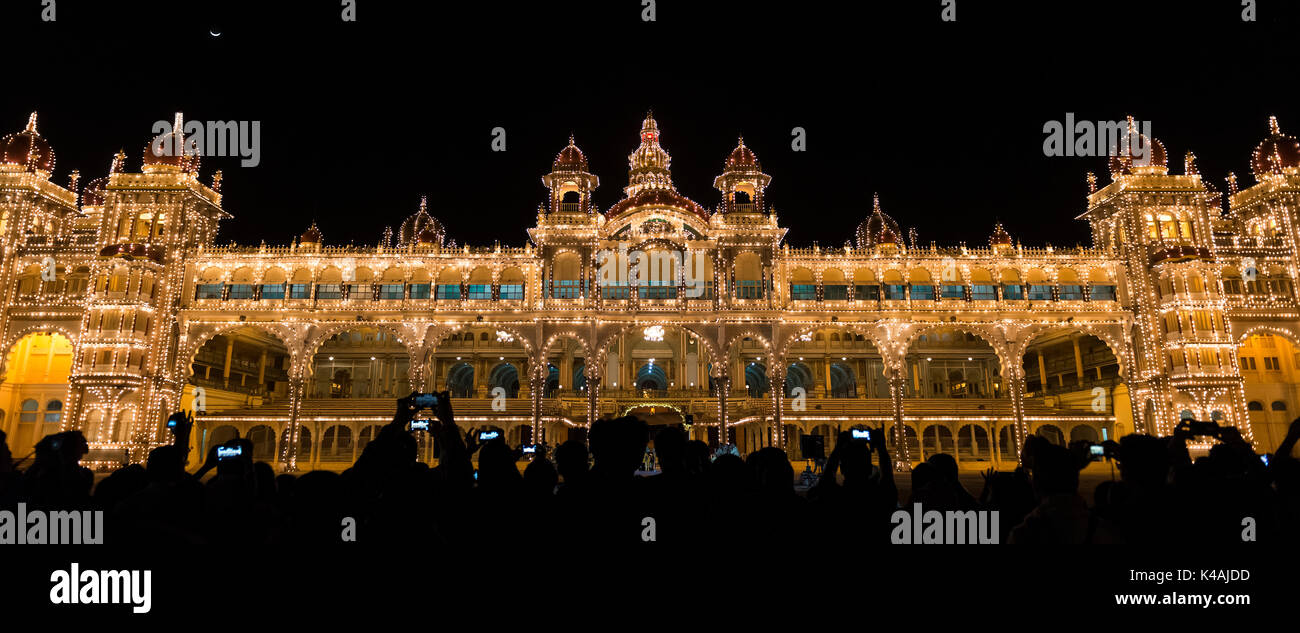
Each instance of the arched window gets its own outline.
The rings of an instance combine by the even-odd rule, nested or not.
[[[28,399],[23,401],[21,405],[20,422],[32,423],[36,421],[37,417],[37,412],[39,408],[39,403],[33,399]]]
[[[1264,409],[1263,404],[1258,401],[1250,401],[1248,404],[1248,410],[1253,411],[1263,411]]]
[[[1286,403],[1282,401],[1273,401],[1271,404],[1271,409],[1274,411],[1286,411],[1287,407]]]

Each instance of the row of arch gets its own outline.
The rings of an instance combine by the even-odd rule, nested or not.
[[[525,277],[523,269],[517,266],[501,267],[478,266],[474,268],[450,265],[435,272],[425,268],[409,268],[394,266],[380,270],[362,266],[348,270],[347,283],[432,283],[436,280],[438,284],[500,284],[524,283]],[[308,267],[288,269],[276,266],[262,267],[243,266],[232,270],[216,266],[209,266],[200,272],[197,278],[199,284],[224,284],[238,285],[299,283],[344,284],[345,269],[330,265],[318,271]]]

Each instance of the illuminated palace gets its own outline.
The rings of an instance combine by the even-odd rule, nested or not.
[[[1300,313],[1294,287],[1300,202],[1300,145],[1274,122],[1253,154],[1254,185],[1240,189],[1231,177],[1227,200],[1200,176],[1189,152],[1180,175],[1171,173],[1162,144],[1151,138],[1149,161],[1113,155],[1104,188],[1091,176],[1083,219],[1092,226],[1092,246],[1082,248],[1024,247],[998,225],[983,246],[922,246],[903,232],[878,198],[843,247],[791,247],[768,199],[769,177],[743,139],[724,161],[714,184],[721,200],[711,210],[676,191],[655,119],[644,119],[621,201],[602,211],[592,202],[599,180],[571,138],[542,179],[548,193],[523,246],[457,246],[425,204],[369,247],[335,246],[313,225],[287,246],[215,246],[214,239],[223,218],[220,171],[202,179],[198,155],[146,151],[139,171],[119,152],[107,175],[80,186],[74,171],[66,188],[51,181],[56,159],[33,114],[25,129],[0,139],[0,209],[3,360],[0,421],[14,454],[25,455],[40,436],[61,429],[80,429],[92,445],[89,461],[101,467],[142,460],[150,447],[169,441],[163,422],[174,409],[196,410],[198,451],[239,434],[254,440],[256,456],[287,469],[340,468],[353,461],[407,392],[450,390],[462,425],[500,429],[513,444],[583,438],[591,419],[633,413],[655,425],[684,424],[695,439],[736,445],[744,452],[775,444],[802,458],[799,435],[825,435],[828,450],[839,430],[862,424],[885,428],[901,468],[941,451],[968,465],[1013,462],[1028,433],[1063,442],[1112,438],[1132,432],[1168,433],[1182,417],[1233,423],[1265,451],[1276,446],[1300,404]],[[419,433],[426,458],[435,447]]]

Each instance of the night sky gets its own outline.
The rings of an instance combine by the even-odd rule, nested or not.
[[[773,180],[767,193],[794,245],[841,245],[870,211],[872,191],[904,228],[917,226],[921,242],[984,244],[996,219],[1025,244],[1088,242],[1087,224],[1072,219],[1082,211],[1089,169],[1107,183],[1104,158],[1045,157],[1043,124],[1074,112],[1077,119],[1118,120],[1130,113],[1152,122],[1178,174],[1187,149],[1197,152],[1201,172],[1222,191],[1228,170],[1250,185],[1249,158],[1274,113],[1287,133],[1300,131],[1292,47],[1300,14],[1289,2],[1260,0],[1257,23],[1242,23],[1240,2],[1012,2],[958,0],[958,22],[940,21],[940,1],[787,3],[658,1],[656,23],[641,22],[641,0],[507,3],[479,2],[470,7],[358,0],[358,21],[342,22],[339,1],[138,3],[57,1],[57,22],[41,22],[41,0],[19,0],[0,6],[5,58],[0,133],[19,131],[34,108],[57,154],[55,181],[64,184],[71,169],[80,169],[84,181],[106,174],[114,152],[124,147],[135,172],[153,123],[181,110],[189,120],[261,120],[261,165],[244,169],[237,158],[204,158],[202,179],[223,168],[226,221],[217,241],[287,243],[316,219],[328,243],[377,244],[384,226],[395,227],[428,195],[431,210],[459,243],[521,245],[546,194],[540,180],[572,131],[602,183],[595,196],[602,211],[620,199],[643,115],[653,108],[678,190],[712,210],[719,200],[711,182],[741,133]],[[807,152],[791,151],[791,128],[807,130]],[[491,129],[505,127],[507,152],[491,151]]]

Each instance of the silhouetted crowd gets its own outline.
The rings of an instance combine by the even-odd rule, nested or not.
[[[1094,459],[1086,442],[1064,447],[1031,435],[1023,448],[1021,466],[1010,472],[986,471],[980,494],[970,494],[958,478],[958,463],[949,455],[937,453],[911,471],[910,495],[901,499],[883,432],[875,431],[870,442],[840,435],[814,486],[797,492],[794,468],[783,449],[763,448],[745,457],[719,452],[672,426],[652,438],[659,473],[639,477],[649,438],[646,423],[633,417],[599,420],[590,427],[587,444],[573,440],[534,455],[520,473],[521,452],[498,438],[482,442],[456,425],[448,393],[441,393],[429,431],[436,439],[438,466],[418,462],[417,440],[408,428],[417,410],[414,395],[398,400],[397,413],[346,471],[276,474],[269,464],[252,461],[253,445],[241,437],[211,448],[195,474],[186,469],[192,419],[173,415],[175,443],[151,450],[145,465],[125,465],[95,484],[92,472],[79,464],[89,447],[79,431],[48,435],[38,444],[30,465],[15,464],[0,434],[0,507],[11,508],[19,502],[51,510],[96,509],[106,512],[106,544],[194,544],[339,543],[351,524],[358,541],[409,542],[455,549],[544,542],[623,546],[650,541],[672,545],[720,539],[731,545],[770,546],[777,542],[889,543],[894,512],[919,503],[925,511],[998,510],[1000,542],[1027,543],[1225,544],[1242,542],[1247,519],[1261,542],[1300,532],[1300,462],[1290,456],[1300,435],[1300,418],[1272,456],[1259,457],[1234,428],[1183,422],[1169,438],[1135,434],[1103,445],[1106,459],[1113,459],[1118,475],[1089,491],[1080,490],[1079,472]],[[1192,460],[1186,444],[1205,435],[1217,440],[1206,455]]]

